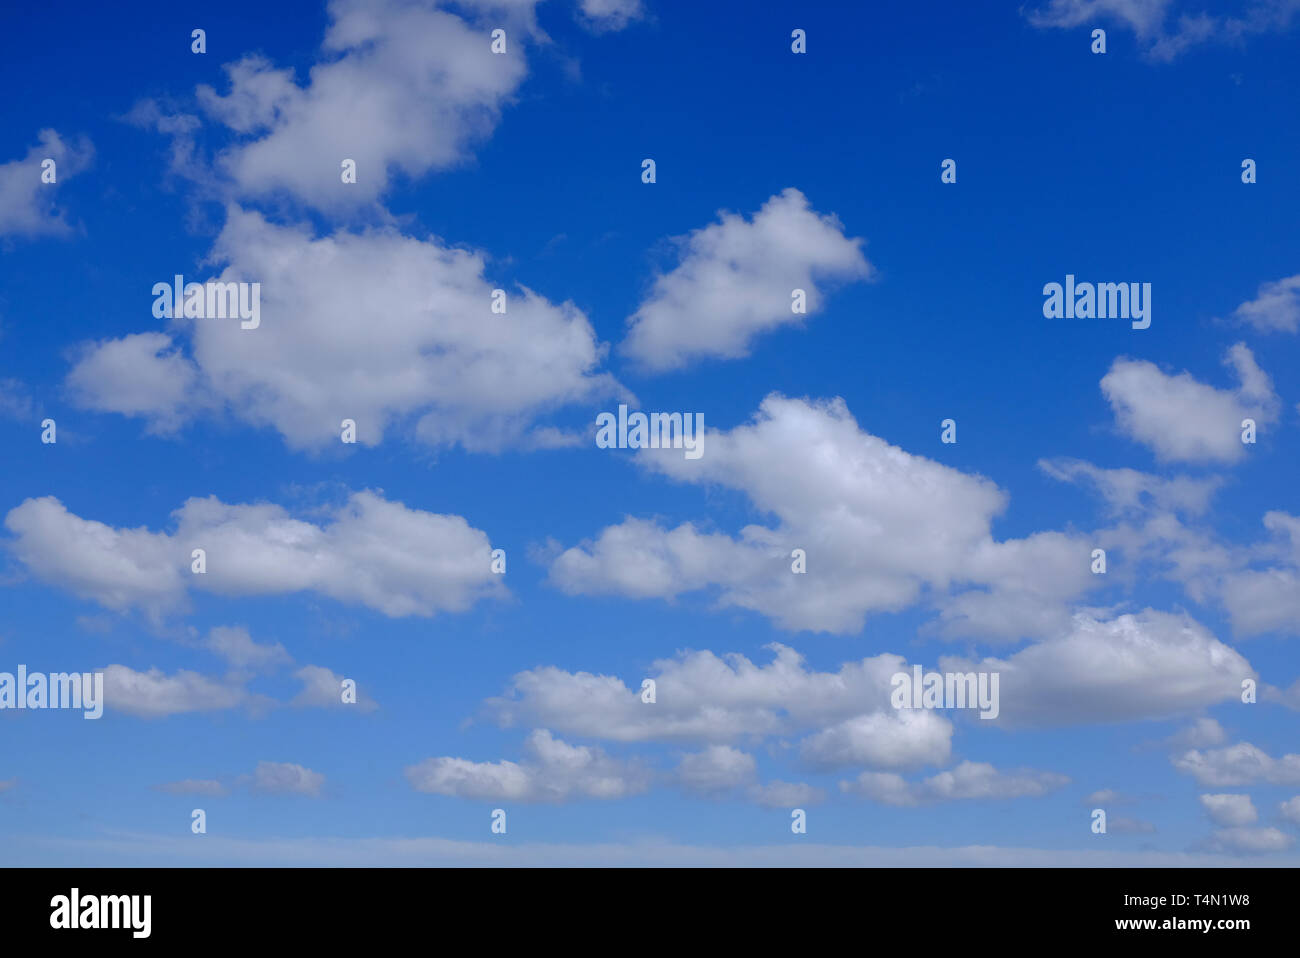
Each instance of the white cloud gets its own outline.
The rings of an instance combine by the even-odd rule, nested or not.
[[[300,86],[291,68],[278,68],[258,55],[225,66],[230,91],[222,95],[206,85],[197,88],[198,99],[206,113],[236,134],[236,142],[217,156],[217,168],[237,195],[262,197],[282,192],[321,209],[335,211],[378,199],[398,175],[414,177],[465,162],[470,147],[490,134],[526,73],[524,45],[546,38],[537,32],[531,0],[450,3],[389,0],[331,0],[329,24],[317,62],[312,65],[305,85]],[[507,29],[506,53],[492,53],[490,32],[498,26]],[[345,158],[357,161],[356,183],[342,184],[340,164]]]
[[[888,772],[863,772],[856,780],[840,782],[841,791],[885,804],[900,806],[911,806],[944,801],[982,799],[1005,799],[1023,797],[1041,797],[1069,783],[1068,777],[1054,773],[1026,770],[1007,773],[999,771],[989,764],[964,761],[953,769],[942,772],[918,782],[908,782],[899,774]]]
[[[1233,314],[1236,319],[1252,326],[1260,332],[1300,332],[1300,274],[1276,281],[1260,284],[1256,299],[1240,304]]]
[[[853,717],[809,736],[801,745],[800,757],[811,766],[822,769],[849,766],[896,769],[915,768],[928,765],[940,766],[948,762],[951,751],[952,724],[932,710],[903,709],[890,712],[877,712]]]
[[[169,676],[157,667],[141,673],[119,663],[103,668],[105,707],[143,718],[157,718],[184,713],[222,710],[241,707],[257,708],[264,704],[240,685],[215,681],[192,671],[180,670]]]
[[[757,767],[753,756],[733,747],[722,745],[712,745],[700,752],[686,755],[682,759],[675,773],[676,782],[689,791],[704,795],[717,795],[754,782],[757,775]]]
[[[1292,824],[1300,825],[1300,796],[1296,796],[1279,804],[1279,812],[1284,819]]]
[[[1198,798],[1211,819],[1216,825],[1232,827],[1250,825],[1258,820],[1258,813],[1249,796],[1244,794],[1202,794]]]
[[[556,556],[549,579],[567,593],[671,598],[689,591],[718,587],[720,604],[758,610],[783,628],[848,633],[859,631],[868,612],[903,610],[928,592],[945,606],[944,630],[950,634],[1017,638],[1068,624],[1067,600],[1097,584],[1089,571],[1090,541],[1053,532],[998,543],[990,534],[991,521],[1004,509],[1006,497],[992,482],[904,451],[860,429],[841,399],[818,402],[767,396],[753,421],[728,431],[707,430],[702,459],[686,460],[677,450],[641,450],[634,461],[677,480],[701,484],[715,483],[743,492],[759,512],[777,517],[775,526],[746,525],[738,537],[702,531],[690,522],[669,530],[652,520],[631,518]],[[807,552],[807,574],[791,573],[791,552],[797,548]],[[958,583],[977,587],[948,600],[941,594]]]
[[[361,604],[392,617],[464,611],[481,598],[504,595],[504,588],[490,570],[490,544],[486,535],[460,517],[413,510],[373,492],[356,492],[321,525],[293,518],[277,504],[227,505],[214,497],[189,499],[173,515],[175,533],[117,528],[75,516],[54,497],[27,500],[9,512],[4,525],[15,537],[9,547],[35,576],[114,610],[142,609],[155,620],[184,608],[189,587],[229,596],[272,595],[310,590],[346,603]],[[206,574],[191,574],[191,552],[198,547],[206,551]]]
[[[908,768],[947,760],[952,724],[935,713],[892,709],[890,677],[909,668],[902,656],[887,654],[844,664],[835,672],[811,672],[795,650],[773,643],[774,661],[758,666],[741,654],[716,655],[708,650],[682,653],[675,658],[655,661],[648,671],[657,684],[654,706],[641,702],[639,687],[632,690],[616,677],[544,667],[517,674],[506,696],[487,700],[488,711],[503,725],[543,725],[575,734],[619,742],[727,743],[830,729],[829,733],[813,736],[802,745],[807,761],[820,766],[877,762],[888,768]]]
[[[656,279],[652,292],[629,320],[629,333],[620,350],[653,371],[673,369],[705,357],[734,358],[748,355],[754,337],[784,325],[802,323],[802,317],[792,312],[792,289],[804,289],[808,316],[819,312],[824,303],[824,284],[870,277],[871,269],[861,252],[862,239],[847,239],[837,218],[816,214],[802,193],[792,188],[770,198],[749,222],[737,214],[723,213],[719,222],[695,231],[681,240],[682,254],[677,267]]]
[[[1294,838],[1273,827],[1239,827],[1219,830],[1214,832],[1207,844],[1211,850],[1234,854],[1260,854],[1288,850],[1294,843]]]
[[[624,29],[633,21],[643,16],[644,11],[640,0],[579,0],[580,19],[595,32],[616,31]]]
[[[1193,749],[1173,758],[1172,763],[1177,770],[1191,775],[1200,785],[1213,787],[1235,787],[1259,784],[1290,785],[1300,784],[1300,754],[1287,754],[1276,760],[1253,744],[1242,742],[1225,748],[1202,750]]]
[[[30,236],[67,234],[72,230],[63,214],[55,208],[53,200],[60,183],[87,168],[93,156],[93,146],[83,137],[72,143],[67,142],[53,129],[43,129],[38,134],[38,145],[31,147],[23,158],[0,164],[0,235]],[[56,182],[48,184],[42,182],[42,162],[47,158],[55,160]]]
[[[431,758],[406,769],[407,778],[416,791],[479,800],[511,800],[521,802],[560,802],[579,798],[616,799],[644,791],[649,786],[649,775],[636,766],[610,758],[600,748],[571,745],[555,738],[546,729],[537,729],[525,741],[526,760],[522,764],[508,761],[489,763],[449,757]]]
[[[193,406],[201,401],[195,392],[199,377],[196,367],[185,357],[169,334],[155,332],[129,335],[115,340],[81,344],[78,358],[66,381],[76,403],[84,408],[146,418],[150,432],[165,434],[173,432],[182,424]]]
[[[1203,717],[1196,720],[1187,727],[1176,733],[1166,742],[1169,746],[1179,749],[1194,749],[1222,745],[1227,741],[1227,734],[1218,721],[1207,717]]]
[[[1169,376],[1147,360],[1117,359],[1100,384],[1114,412],[1118,426],[1127,436],[1152,448],[1162,461],[1213,462],[1236,462],[1244,456],[1246,447],[1241,441],[1243,419],[1252,418],[1261,428],[1277,420],[1278,402],[1268,375],[1259,368],[1250,350],[1240,342],[1229,349],[1224,362],[1234,370],[1240,384],[1235,390],[1221,390],[1197,381],[1187,372]]]
[[[1170,0],[1050,0],[1044,6],[1028,11],[1027,16],[1033,25],[1039,27],[1072,28],[1082,25],[1095,26],[1097,22],[1121,22],[1133,31],[1146,55],[1156,61],[1170,61],[1192,47],[1211,42],[1239,45],[1250,36],[1288,30],[1300,7],[1298,0],[1266,0],[1248,5],[1241,16],[1181,13],[1171,19],[1174,6]]]
[[[261,282],[260,326],[245,330],[239,322],[216,319],[173,320],[173,331],[87,345],[68,379],[77,398],[88,408],[144,417],[158,432],[173,428],[185,417],[219,403],[251,425],[275,427],[293,449],[338,446],[342,419],[354,419],[359,444],[377,445],[392,426],[410,427],[426,442],[492,451],[526,440],[536,417],[561,405],[629,394],[609,375],[596,371],[606,352],[584,314],[570,303],[556,305],[526,288],[508,290],[507,313],[491,313],[493,282],[486,279],[484,255],[402,235],[389,227],[317,237],[307,228],[275,225],[259,214],[231,206],[211,259],[228,264],[215,282]],[[189,357],[177,345],[183,333],[189,336]]]
[[[294,676],[302,682],[302,689],[289,704],[296,707],[350,708],[365,712],[373,711],[378,707],[372,698],[358,687],[355,703],[343,703],[342,698],[342,685],[343,677],[322,666],[307,665],[294,672]]]
[[[1222,486],[1225,480],[1216,476],[1197,478],[1186,476],[1161,477],[1127,468],[1101,468],[1084,461],[1066,458],[1039,460],[1038,465],[1045,474],[1062,481],[1087,484],[1100,495],[1112,515],[1127,515],[1157,510],[1202,515],[1208,508],[1212,497]]]
[[[1108,722],[1165,718],[1239,698],[1242,678],[1259,678],[1247,661],[1189,616],[1148,610],[1103,621],[1086,614],[1076,615],[1073,627],[1063,634],[1028,646],[1005,659],[989,658],[975,661],[950,656],[940,659],[941,670],[953,672],[999,672],[1001,715],[988,724],[1025,725],[1052,725],[1079,722]]]
[[[254,791],[278,795],[301,795],[311,797],[320,797],[325,780],[324,775],[297,764],[260,761],[251,777],[251,786]]]
[[[1241,568],[1225,573],[1217,583],[1219,598],[1232,619],[1234,631],[1244,636],[1276,631],[1293,634],[1300,632],[1300,517],[1279,511],[1265,513],[1263,524],[1273,536],[1273,542],[1253,551],[1261,557],[1274,560],[1274,564],[1259,568]]]
[[[245,627],[222,627],[212,628],[205,644],[206,649],[224,659],[235,668],[262,671],[293,661],[282,644],[259,644],[254,641]]]

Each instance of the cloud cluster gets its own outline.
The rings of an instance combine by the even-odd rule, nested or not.
[[[93,145],[84,137],[68,142],[53,129],[43,129],[38,135],[38,144],[30,148],[24,157],[0,164],[0,237],[8,235],[29,237],[44,235],[65,235],[72,229],[64,214],[55,207],[53,200],[60,183],[88,167],[94,155]],[[55,183],[42,182],[42,164],[47,158],[54,161]]]
[[[481,598],[504,595],[504,587],[490,569],[491,546],[486,535],[461,517],[420,511],[368,491],[354,493],[321,524],[292,517],[283,507],[272,504],[227,505],[214,497],[188,499],[172,516],[175,532],[117,528],[74,515],[54,496],[27,500],[7,513],[4,526],[14,537],[7,545],[34,576],[119,612],[138,608],[155,621],[185,608],[189,588],[235,597],[312,592],[346,603],[363,605],[390,617],[430,616],[442,611],[463,612]],[[192,553],[204,549],[206,572],[194,574]]]
[[[900,449],[860,428],[842,400],[814,401],[770,395],[749,424],[706,432],[707,455],[692,461],[671,450],[640,450],[637,463],[678,481],[720,485],[743,492],[759,512],[776,517],[775,525],[747,525],[738,536],[702,531],[691,522],[669,529],[652,520],[631,518],[558,555],[551,564],[550,581],[569,594],[613,594],[641,598],[672,598],[687,592],[716,588],[721,605],[753,609],[786,629],[852,633],[860,630],[868,613],[904,609],[929,593],[943,604],[946,631],[1014,639],[1068,624],[1067,602],[1096,584],[1088,569],[1091,543],[1070,535],[1048,531],[1019,540],[996,541],[990,523],[1005,507],[1006,497],[992,482]],[[798,548],[807,554],[807,574],[793,574],[791,555]],[[944,593],[957,586],[969,587],[947,598]]]
[[[629,320],[629,332],[620,350],[652,371],[675,369],[702,358],[734,358],[747,355],[755,336],[803,320],[792,308],[792,290],[804,290],[808,315],[823,307],[825,284],[868,278],[872,270],[861,252],[862,239],[847,239],[837,218],[816,213],[800,190],[790,188],[770,198],[750,220],[725,212],[718,223],[699,229],[680,241],[680,263],[656,280],[651,293]]]

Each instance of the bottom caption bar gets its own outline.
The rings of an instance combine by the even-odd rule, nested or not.
[[[923,943],[932,934],[963,928],[985,929],[991,943],[1121,941],[1188,944],[1195,940],[1214,947],[1295,943],[1294,869],[402,869],[138,869],[8,869],[0,872],[6,941],[63,940],[70,945],[159,942],[341,944],[350,940],[366,943],[438,929],[440,940],[452,926],[492,933],[494,941],[598,947],[647,935],[712,939],[729,949],[748,939],[772,948],[780,941],[829,942],[845,933],[870,942]]]

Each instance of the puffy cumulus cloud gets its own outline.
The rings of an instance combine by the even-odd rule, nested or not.
[[[1203,750],[1192,749],[1172,758],[1172,764],[1178,771],[1191,775],[1200,785],[1212,787],[1229,787],[1259,784],[1286,785],[1300,785],[1300,754],[1288,754],[1276,759],[1251,743],[1242,742],[1227,747]]]
[[[1296,796],[1279,804],[1279,813],[1284,819],[1292,824],[1300,825],[1300,796]]]
[[[204,646],[209,651],[219,656],[236,669],[245,669],[253,671],[264,671],[292,662],[292,658],[281,643],[261,644],[255,641],[246,628],[222,626],[211,629]]]
[[[1206,512],[1213,496],[1224,483],[1222,476],[1202,477],[1176,476],[1165,478],[1127,468],[1104,469],[1084,461],[1065,458],[1038,461],[1039,468],[1046,474],[1061,481],[1086,485],[1101,497],[1112,516],[1124,516],[1154,512],[1170,512],[1198,516]]]
[[[766,808],[789,808],[797,806],[817,804],[824,800],[825,794],[822,790],[804,783],[792,783],[778,780],[760,784],[757,780],[757,765],[752,755],[730,746],[712,745],[699,752],[685,755],[671,776],[673,781],[688,792],[698,796],[710,798],[739,798]]]
[[[353,419],[360,444],[377,445],[391,425],[415,421],[415,434],[432,444],[460,444],[470,450],[496,450],[523,440],[537,416],[562,405],[607,396],[629,396],[610,375],[596,371],[606,351],[586,317],[570,303],[556,306],[525,287],[509,294],[506,314],[491,313],[492,291],[482,254],[408,237],[388,228],[315,237],[308,228],[276,225],[259,214],[231,206],[212,258],[229,265],[212,282],[260,282],[260,326],[242,330],[240,322],[209,318],[172,320],[172,331],[85,345],[68,378],[75,395],[88,408],[144,417],[155,430],[173,429],[180,418],[219,405],[251,424],[276,428],[292,448],[320,448],[338,441],[341,420]],[[177,342],[189,338],[188,357]]]
[[[1224,362],[1233,369],[1240,383],[1236,389],[1222,390],[1200,382],[1186,372],[1169,376],[1148,360],[1117,359],[1101,381],[1101,388],[1112,408],[1119,428],[1129,437],[1151,448],[1161,461],[1210,462],[1234,463],[1244,456],[1245,445],[1241,442],[1242,420],[1252,418],[1260,428],[1277,420],[1279,403],[1268,375],[1257,365],[1253,353],[1242,342],[1230,347]]]
[[[289,704],[295,707],[348,708],[366,712],[374,711],[379,706],[369,695],[358,689],[355,702],[344,703],[342,689],[343,677],[324,667],[315,665],[307,665],[294,672],[294,676],[302,683],[302,689]]]
[[[1201,794],[1198,799],[1210,818],[1216,825],[1233,827],[1249,825],[1257,821],[1258,813],[1249,796],[1242,794]]]
[[[1070,778],[1056,773],[1028,770],[1003,772],[986,763],[964,761],[953,768],[917,782],[910,782],[895,772],[864,772],[854,780],[839,783],[842,792],[885,804],[899,806],[910,806],[958,800],[1040,797],[1068,784]]]
[[[104,668],[104,703],[107,708],[143,718],[159,718],[177,714],[244,708],[260,711],[270,704],[268,700],[250,693],[242,684],[213,680],[193,671],[179,670],[170,676],[157,667],[141,673],[119,663]]]
[[[504,595],[504,587],[491,572],[488,536],[459,517],[415,510],[366,490],[353,494],[321,524],[293,518],[283,507],[274,504],[228,505],[213,497],[190,499],[172,514],[175,533],[120,529],[74,515],[56,498],[28,499],[7,514],[4,525],[14,537],[8,546],[34,576],[115,610],[140,609],[155,620],[185,607],[188,587],[228,596],[271,595],[310,591],[347,603],[363,605],[392,617],[464,611],[481,598]],[[191,574],[191,551],[200,548],[206,551],[206,574]]]
[[[650,774],[636,765],[611,758],[599,748],[567,744],[544,729],[537,729],[525,741],[526,761],[475,762],[453,757],[430,758],[405,770],[411,786],[420,792],[480,800],[510,800],[522,802],[560,802],[580,798],[617,799],[642,792],[649,786]]]
[[[259,761],[252,775],[243,780],[248,782],[253,791],[273,795],[298,795],[310,797],[320,797],[322,788],[325,782],[325,776],[299,764]]]
[[[1114,722],[1171,717],[1239,698],[1243,678],[1259,678],[1246,660],[1189,616],[1148,610],[1106,620],[1079,613],[1070,629],[1060,635],[1030,645],[1007,658],[986,658],[976,661],[955,657],[942,657],[939,668],[949,672],[995,672],[999,674],[1000,715],[994,722],[1011,726]]]
[[[1233,316],[1239,321],[1250,325],[1260,332],[1284,332],[1295,333],[1300,330],[1300,274],[1272,282],[1266,282],[1260,286],[1255,299],[1243,303],[1234,310]]]
[[[579,0],[579,19],[594,32],[618,31],[627,27],[630,23],[644,15],[644,11],[641,0]]]
[[[1180,585],[1194,602],[1219,605],[1228,616],[1234,635],[1244,638],[1263,633],[1300,634],[1300,518],[1281,511],[1266,512],[1262,520],[1269,537],[1257,542],[1233,543],[1207,528],[1187,523],[1171,512],[1155,510],[1093,533],[1098,545],[1109,551],[1117,548],[1126,556],[1122,569],[1147,571]]]
[[[1300,7],[1298,0],[1266,0],[1248,5],[1240,15],[1221,15],[1204,12],[1191,13],[1181,12],[1174,18],[1172,0],[1049,0],[1045,4],[1025,12],[1031,24],[1041,28],[1071,28],[1086,24],[1117,22],[1132,30],[1146,56],[1155,61],[1170,61],[1189,49],[1207,43],[1239,44],[1251,36],[1284,31],[1290,27]]]
[[[527,72],[524,50],[527,43],[546,41],[535,25],[533,0],[471,0],[453,3],[440,0],[332,0],[328,7],[330,20],[318,58],[302,86],[291,68],[279,68],[261,56],[250,56],[226,66],[228,93],[200,85],[197,99],[208,116],[231,131],[235,141],[216,157],[216,168],[229,191],[249,198],[286,194],[322,210],[335,211],[376,200],[388,189],[395,175],[414,177],[464,162],[471,147],[490,133]],[[344,157],[357,161],[356,183],[342,185],[339,166]],[[506,52],[494,55],[489,34],[497,27],[507,30]]]
[[[752,755],[730,746],[712,745],[700,752],[686,755],[682,758],[674,776],[676,782],[689,791],[705,795],[717,795],[751,783],[757,778],[757,765]]]
[[[1224,574],[1215,585],[1220,600],[1232,619],[1234,631],[1242,635],[1254,635],[1274,631],[1300,635],[1300,517],[1278,511],[1265,513],[1263,524],[1273,538],[1271,542],[1253,550],[1254,557],[1264,562],[1263,567],[1235,569]]]
[[[1263,854],[1288,850],[1294,843],[1294,838],[1276,828],[1270,827],[1235,827],[1215,831],[1206,844],[1209,850],[1230,854]]]
[[[65,141],[54,129],[44,129],[39,132],[37,145],[30,148],[24,157],[0,164],[0,236],[18,236],[63,235],[71,232],[71,227],[53,202],[60,183],[85,169],[92,160],[94,151],[91,142],[82,136],[74,142]],[[42,183],[42,164],[45,159],[55,160],[55,183]]]
[[[787,324],[801,324],[802,317],[792,311],[792,289],[804,289],[808,315],[818,312],[824,305],[826,283],[868,278],[872,271],[861,251],[862,239],[847,239],[837,218],[816,213],[802,193],[792,188],[770,198],[749,221],[736,214],[723,213],[718,223],[699,229],[682,239],[680,263],[669,272],[658,277],[650,294],[629,320],[629,332],[620,350],[652,371],[673,369],[705,357],[732,358],[746,356],[755,337]]]
[[[860,429],[841,399],[817,402],[771,395],[764,400],[754,420],[728,431],[707,430],[701,459],[686,460],[679,450],[640,450],[635,461],[678,481],[717,484],[743,492],[759,511],[776,517],[775,525],[746,525],[737,537],[700,530],[690,522],[670,529],[650,520],[631,518],[558,555],[551,564],[549,580],[567,593],[672,598],[687,591],[718,588],[720,605],[749,608],[773,619],[781,628],[847,633],[860,630],[869,612],[902,610],[930,591],[945,607],[943,629],[947,634],[1015,638],[1069,622],[1067,601],[1097,584],[1088,567],[1092,542],[1053,532],[1000,542],[990,536],[991,521],[1005,508],[1005,495],[990,481],[908,453]],[[807,553],[807,574],[791,573],[791,552],[798,547]],[[945,599],[942,593],[958,584],[972,588]]]
[[[808,737],[801,745],[800,755],[805,762],[816,768],[861,767],[901,769],[946,765],[951,753],[952,724],[930,709],[902,709],[891,713],[879,712],[857,716],[831,726]]]
[[[1227,740],[1227,734],[1218,721],[1207,717],[1201,717],[1177,732],[1167,740],[1166,744],[1173,748],[1182,750],[1215,746],[1224,744]]]
[[[243,627],[216,627],[199,646],[224,659],[232,668],[223,678],[212,678],[189,670],[180,670],[170,675],[157,668],[142,672],[120,664],[111,665],[104,670],[104,695],[106,707],[144,718],[162,718],[170,715],[241,708],[253,717],[262,717],[285,703],[251,690],[248,685],[258,673],[269,672],[294,662],[281,644],[257,644]],[[359,692],[355,703],[344,705],[341,695],[341,677],[323,666],[305,665],[292,673],[301,684],[301,691],[287,704],[301,708],[351,708],[361,712],[374,711],[378,706],[369,696]]]
[[[184,582],[181,570],[186,568],[188,553],[164,535],[143,529],[120,529],[72,515],[54,496],[26,500],[7,514],[4,527],[15,537],[7,546],[35,577],[120,612],[137,606],[157,615],[176,610],[184,604]]]
[[[814,732],[800,747],[809,764],[825,768],[845,764],[875,764],[892,769],[942,762],[948,757],[952,723],[933,713],[894,709],[890,703],[892,675],[909,668],[902,656],[887,654],[843,664],[837,672],[810,671],[797,651],[772,643],[773,661],[759,666],[738,653],[719,656],[708,650],[680,653],[676,658],[656,661],[648,671],[654,676],[656,699],[653,709],[642,703],[640,690],[630,689],[617,677],[545,667],[516,674],[506,695],[488,700],[486,709],[503,725],[543,725],[580,735],[620,742],[695,742],[722,745],[738,741]]]
[[[194,364],[183,355],[177,343],[166,333],[152,332],[130,335],[117,339],[81,344],[77,349],[77,358],[66,382],[75,402],[83,408],[144,418],[149,432],[160,434],[174,433],[204,401],[198,391],[199,373]]]

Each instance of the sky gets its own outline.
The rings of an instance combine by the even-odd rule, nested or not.
[[[1295,123],[1300,3],[1054,0],[1015,4],[691,4],[641,0],[333,0],[266,16],[264,4],[19,5],[1,15],[0,278],[0,706],[5,673],[102,673],[104,710],[0,707],[0,862],[11,865],[1300,865],[1300,815],[1300,124]],[[912,672],[998,677],[996,710],[895,704],[893,690]],[[598,427],[621,408],[703,422],[696,447],[639,448]],[[1121,284],[1145,317],[1054,315],[1051,285]],[[244,314],[172,313],[173,277],[242,290]]]

